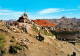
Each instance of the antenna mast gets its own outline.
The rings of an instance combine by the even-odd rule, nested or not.
[[[25,12],[26,14],[26,10],[25,8]]]

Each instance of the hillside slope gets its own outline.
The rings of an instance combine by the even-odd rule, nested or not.
[[[33,25],[29,24],[25,24],[27,25],[27,29],[28,33],[22,32],[21,31],[21,30],[13,26],[6,26],[5,23],[5,21],[3,25],[1,23],[0,26],[0,35],[3,35],[6,41],[5,40],[4,44],[5,42],[4,47],[1,51],[0,49],[1,52],[0,53],[1,56],[67,56],[69,53],[70,55],[74,52],[78,53],[77,54],[77,56],[80,56],[80,51],[73,45],[67,42],[56,40],[54,34],[52,37],[50,34],[50,36],[47,34],[48,35],[44,34],[45,33],[43,29],[39,28],[42,30],[39,30],[43,33],[41,34],[44,38],[44,41],[40,41],[36,39],[36,35],[37,35],[39,31],[38,31],[36,27],[34,31]],[[10,29],[14,27],[15,28],[17,32],[15,32],[12,30]],[[9,29],[7,28],[10,27]]]

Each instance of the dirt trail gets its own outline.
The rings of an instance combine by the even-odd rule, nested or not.
[[[29,34],[33,35],[37,35],[37,34],[34,30],[33,32],[32,25],[31,24],[27,24],[27,30]]]

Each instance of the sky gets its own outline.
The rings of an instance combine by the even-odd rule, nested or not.
[[[32,19],[51,19],[55,18],[58,19],[62,17],[63,16],[65,16],[69,18],[74,18],[72,17],[80,18],[80,0],[0,0],[0,20],[16,19],[18,19],[22,14],[23,16],[23,14],[25,11],[26,8],[26,13],[27,13],[29,18]]]

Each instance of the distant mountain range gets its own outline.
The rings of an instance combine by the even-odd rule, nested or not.
[[[67,18],[64,16],[60,19],[44,19],[51,23],[54,23],[58,25],[55,27],[62,28],[79,28],[80,26],[80,19],[74,18]]]
[[[62,18],[58,19],[44,19],[47,21],[51,23],[55,23],[57,26],[55,27],[60,28],[80,28],[80,19],[74,18],[68,18],[64,16]],[[14,21],[18,21],[15,19],[11,19],[9,20],[3,20],[7,22]]]
[[[11,19],[7,20],[3,20],[6,22],[15,21],[18,21],[15,19]]]

